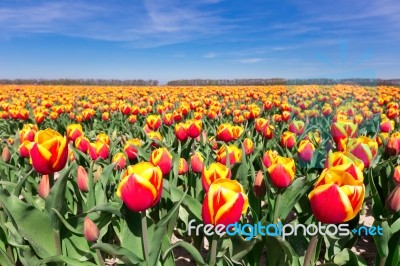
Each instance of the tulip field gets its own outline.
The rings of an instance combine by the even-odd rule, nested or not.
[[[389,86],[370,87],[350,84],[331,85],[211,86],[196,87],[172,86],[135,87],[125,86],[0,85],[0,131],[2,156],[0,162],[0,265],[150,265],[396,265],[400,265],[400,88]],[[359,249],[360,243],[367,243],[367,248]],[[372,222],[366,226],[365,218]]]

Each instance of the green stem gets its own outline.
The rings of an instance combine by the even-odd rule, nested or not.
[[[62,255],[62,251],[60,235],[59,230],[53,230],[54,239],[56,248],[57,255]]]
[[[96,249],[96,254],[98,261],[98,263],[102,266],[106,266],[105,262],[104,262],[103,258],[99,249]]]
[[[210,266],[214,266],[216,262],[217,251],[218,237],[216,234],[214,234],[212,240],[210,252],[210,259],[209,264]]]
[[[304,262],[303,266],[307,266],[314,265],[315,252],[318,241],[318,233],[311,238],[311,239],[305,255]]]
[[[149,244],[147,228],[147,222],[146,211],[142,211],[141,214],[141,218],[142,236],[142,241],[144,256],[145,261],[148,261],[149,259]]]
[[[279,217],[279,213],[281,200],[282,194],[280,189],[278,189],[276,198],[275,203],[274,210],[273,223],[278,222]]]
[[[50,173],[52,174],[49,174],[49,184],[50,190],[53,186],[55,181],[54,178],[54,173]]]

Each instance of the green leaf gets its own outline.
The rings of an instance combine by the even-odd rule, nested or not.
[[[170,190],[171,192],[171,200],[174,202],[178,201],[183,198],[182,205],[190,215],[196,219],[198,221],[202,221],[201,208],[202,210],[202,204],[191,196],[186,194],[181,190],[175,187],[169,186],[169,185],[168,181],[164,179],[163,184],[163,189],[167,191]]]
[[[50,217],[45,213],[38,210],[33,207],[26,204],[20,200],[16,196],[10,195],[4,190],[0,189],[0,200],[7,212],[19,234],[29,242],[32,246],[39,257],[43,258],[56,255],[56,248],[53,236],[53,231],[51,225]]]
[[[136,265],[143,261],[143,260],[127,249],[125,248],[105,243],[97,243],[91,246],[92,249],[98,249],[109,254],[114,256],[118,258],[123,262],[129,265],[133,265],[132,264]],[[133,249],[136,247],[130,247]]]
[[[154,232],[153,237],[150,242],[150,248],[151,248],[149,256],[149,265],[156,265],[157,261],[159,260],[162,242],[160,241],[163,237],[163,236],[166,232],[168,224],[172,223],[171,222],[170,220],[174,217],[175,221],[177,217],[176,215],[179,209],[179,207],[182,202],[183,201],[186,194],[184,194],[180,201],[176,203],[172,209],[157,223],[154,229]]]
[[[374,235],[373,238],[376,245],[377,250],[380,257],[383,258],[387,257],[389,253],[389,248],[388,244],[390,239],[392,235],[391,230],[389,226],[387,221],[379,222],[375,221],[373,225],[376,226],[381,226],[383,229],[383,234],[382,236],[378,234]]]
[[[121,204],[117,202],[107,202],[109,203],[100,204],[95,206],[89,210],[88,209],[87,213],[99,211],[102,212],[107,212],[113,214],[118,217],[121,217],[121,213],[120,208],[121,208]]]
[[[173,245],[168,248],[164,253],[162,257],[162,258],[164,261],[167,256],[174,248],[179,247],[183,248],[184,249],[190,254],[197,265],[207,265],[203,259],[199,251],[192,245],[184,241],[178,241]]]
[[[334,256],[333,261],[336,264],[342,266],[354,266],[359,265],[359,266],[363,265],[367,265],[364,259],[360,257],[359,257],[355,254],[349,249],[345,248],[347,249],[343,249],[341,252]]]
[[[83,266],[93,266],[97,265],[90,262],[81,262],[81,261],[69,258],[70,257],[59,255],[61,256],[53,256],[42,260],[35,266],[46,265],[49,263],[54,262],[54,263],[61,262],[68,264],[66,265]]]
[[[51,189],[50,192],[45,201],[46,203],[46,208],[51,218],[52,225],[54,229],[59,229],[59,221],[57,216],[58,215],[54,213],[53,209],[58,210],[63,215],[63,207],[65,203],[65,197],[66,185],[68,180],[68,176],[73,167],[76,167],[76,163],[72,163],[69,167],[63,170]]]
[[[283,192],[281,199],[279,213],[279,217],[284,220],[291,211],[296,203],[305,195],[309,188],[313,186],[307,181],[306,177],[299,177],[301,178],[296,178],[294,182]]]
[[[76,235],[83,236],[83,231],[80,231],[75,228],[71,225],[69,223],[56,209],[53,209],[54,212],[66,228],[72,233]]]

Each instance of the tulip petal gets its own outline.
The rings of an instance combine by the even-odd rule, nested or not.
[[[320,186],[316,188],[309,194],[309,198],[311,206],[312,211],[317,220],[324,223],[333,223],[335,224],[344,222],[348,220],[353,214],[353,209],[350,201],[346,194],[340,189],[338,185],[334,184],[326,184]]]
[[[153,206],[154,201],[157,197],[157,193],[153,185],[149,182],[138,175],[130,175],[126,180],[122,181],[118,190],[122,200],[130,210],[137,212],[143,211]]]
[[[49,161],[52,155],[47,149],[43,148],[40,144],[34,143],[30,151],[30,155],[32,160],[32,164],[36,172],[37,172],[44,175],[47,174],[53,173],[52,169],[50,168]]]

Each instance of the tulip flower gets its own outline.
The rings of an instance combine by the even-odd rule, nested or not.
[[[281,117],[282,120],[286,122],[290,119],[291,115],[290,111],[283,111]]]
[[[254,194],[257,198],[261,198],[265,196],[266,194],[266,183],[264,179],[264,176],[261,170],[259,170],[256,175],[253,188]]]
[[[81,124],[71,124],[66,127],[67,135],[68,140],[75,141],[79,136],[83,136],[83,130]]]
[[[331,168],[335,166],[342,165],[353,165],[359,169],[357,170],[353,170],[354,174],[355,174],[355,178],[360,179],[356,176],[362,175],[362,172],[364,168],[364,162],[359,159],[352,154],[348,152],[336,152],[332,153],[332,151],[329,151],[327,158],[325,162],[324,168]]]
[[[89,184],[88,174],[86,170],[81,166],[79,165],[77,169],[77,184],[80,191],[85,192],[89,191],[89,187],[88,182]]]
[[[241,162],[242,156],[242,150],[237,147],[238,146],[233,145],[229,145],[229,146],[224,145],[222,146],[221,146],[217,153],[217,162],[219,162],[223,164],[226,164],[227,160],[226,159],[228,155],[230,165],[232,165],[236,163]]]
[[[108,135],[104,133],[99,133],[96,137],[96,142],[102,142],[108,145],[110,145],[110,139]]]
[[[285,188],[291,185],[295,177],[295,163],[293,159],[294,158],[287,158],[279,156],[277,157],[276,163],[271,165],[268,169],[270,179],[273,185],[278,188]]]
[[[161,125],[161,123],[162,121],[160,116],[158,115],[148,115],[146,119],[146,124],[148,127],[150,129],[155,131],[158,130]]]
[[[84,227],[83,225],[84,231],[84,235],[86,240],[90,242],[96,242],[99,237],[99,230],[95,223],[88,217],[85,217],[84,222]]]
[[[97,141],[94,143],[90,143],[89,150],[88,148],[88,153],[92,160],[96,160],[100,158],[105,160],[106,159],[109,157],[109,146],[105,143],[101,141]]]
[[[396,134],[397,132],[390,136],[385,150],[385,153],[390,156],[397,155],[400,153],[400,134]]]
[[[210,164],[209,168],[204,168],[201,179],[202,179],[202,185],[204,190],[207,191],[212,183],[216,180],[219,179],[230,179],[231,177],[231,170],[223,164],[216,162]]]
[[[395,127],[395,123],[394,120],[392,120],[385,116],[386,117],[382,118],[380,125],[380,128],[381,132],[385,132],[387,133],[393,131]]]
[[[386,205],[389,210],[393,212],[399,212],[400,210],[400,185],[397,185],[394,189],[388,196],[386,201]]]
[[[297,136],[302,135],[305,129],[305,124],[304,122],[300,120],[295,120],[297,121],[292,121],[289,125],[289,131],[296,134]]]
[[[208,191],[205,196],[202,207],[202,215],[203,223],[215,225],[221,224],[226,226],[239,221],[241,215],[246,213],[249,205],[247,196],[244,191],[243,187],[235,180],[225,179],[219,179],[212,183]]]
[[[378,143],[375,141],[369,138],[364,136],[361,136],[356,139],[349,139],[348,143],[347,144],[346,150],[351,153],[356,157],[363,161],[365,167],[368,168],[373,160],[377,154],[378,148]]]
[[[365,187],[363,183],[363,177],[361,172],[361,177],[359,174],[355,175],[348,171],[348,169],[359,169],[353,164],[346,164],[324,169],[316,183],[314,188],[309,195],[309,198],[312,211],[317,220],[324,223],[334,223],[334,224],[346,222],[354,218],[360,210],[364,199],[365,191]],[[354,165],[352,167],[348,165]]]
[[[296,142],[296,135],[293,133],[289,131],[285,131],[282,135],[280,142],[281,146],[289,148],[293,148]]]
[[[50,129],[38,131],[35,135],[34,141],[29,151],[32,162],[33,167],[37,173],[45,175],[60,171],[65,167],[68,157],[68,152],[67,139],[59,133],[55,131]]]
[[[171,170],[172,166],[172,156],[166,148],[161,148],[154,150],[151,154],[150,158],[150,162],[157,166],[159,166],[164,176],[168,175]]]
[[[175,125],[175,134],[178,140],[181,141],[186,141],[188,138],[189,137],[187,133],[187,124],[185,123],[179,123]]]
[[[301,161],[305,162],[309,162],[311,161],[315,150],[315,146],[308,140],[301,140],[299,146],[298,151],[298,155]]]
[[[90,146],[90,140],[83,136],[80,136],[76,138],[74,145],[76,148],[85,153],[87,152]]]
[[[143,211],[154,206],[159,202],[162,193],[163,175],[160,168],[149,162],[141,162],[133,166],[128,166],[127,170],[125,171],[117,190],[116,195],[122,199],[122,200],[129,209],[135,212]]]
[[[112,163],[116,163],[115,167],[113,168],[116,170],[122,170],[126,165],[127,158],[125,154],[121,152],[120,152],[118,153],[117,153],[113,156]]]
[[[204,159],[201,153],[197,152],[191,156],[190,162],[191,168],[194,173],[202,173],[204,168],[204,164],[203,163]]]
[[[266,127],[269,125],[268,120],[267,120],[263,118],[258,118],[256,119],[255,120],[255,130],[258,132],[262,132],[265,128]]]
[[[178,173],[180,175],[186,174],[188,171],[189,170],[187,161],[184,158],[180,158],[179,162]]]
[[[20,143],[23,143],[25,139],[26,140],[33,143],[35,135],[38,130],[37,126],[32,124],[24,124],[23,128],[19,131],[19,137]]]
[[[356,124],[351,121],[340,121],[332,123],[330,128],[331,134],[335,143],[339,143],[340,138],[341,139],[348,138],[353,138],[357,136],[357,124]]]
[[[169,126],[173,124],[174,122],[173,114],[171,113],[165,113],[163,116],[163,123],[167,126]]]
[[[233,140],[234,138],[233,128],[231,124],[225,123],[226,124],[221,124],[217,129],[217,136],[216,134],[217,139],[225,142],[229,142]]]
[[[262,158],[262,161],[265,167],[268,168],[272,165],[276,163],[278,156],[278,155],[277,151],[269,150],[267,150],[264,154]]]
[[[253,153],[254,151],[254,145],[253,141],[249,138],[245,138],[243,141],[243,148],[246,155],[249,155]]]
[[[135,139],[131,139],[127,140],[124,146],[124,150],[130,160],[133,160],[137,158],[138,152],[137,147],[141,147],[142,145],[142,140],[137,138],[133,138]]]
[[[187,124],[186,131],[187,135],[192,138],[196,138],[197,137],[201,134],[202,130],[202,122],[201,120],[197,120],[194,119],[187,121],[186,126]]]

